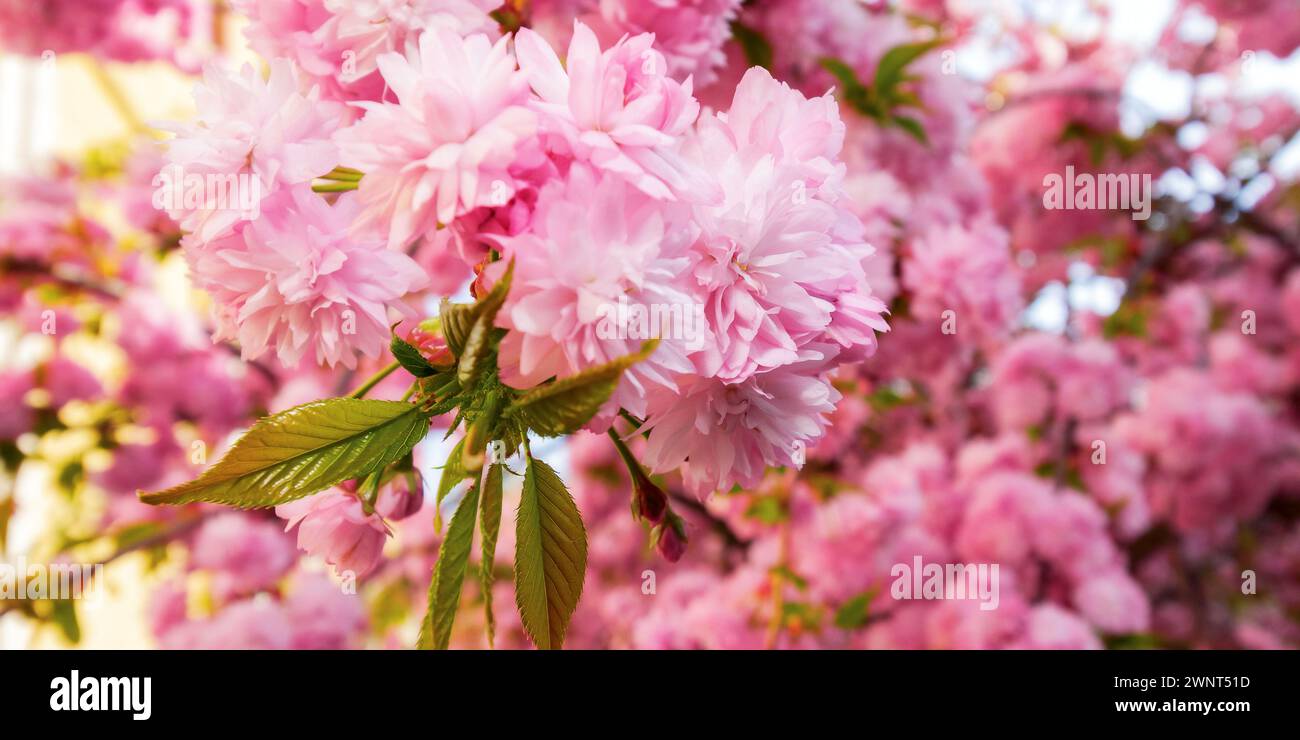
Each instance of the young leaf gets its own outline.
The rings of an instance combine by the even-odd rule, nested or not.
[[[931,50],[946,43],[946,39],[934,39],[929,41],[905,44],[893,47],[882,57],[877,67],[875,75],[875,89],[887,97],[891,96],[896,88],[903,80],[903,73],[908,65]]]
[[[429,377],[438,371],[424,357],[417,348],[394,334],[390,344],[390,350],[394,358],[412,375],[418,378]]]
[[[139,492],[140,501],[151,504],[182,504],[200,501],[246,508],[270,507],[298,499],[350,479],[363,478],[409,453],[428,431],[428,419],[417,406],[407,403],[364,399],[340,398],[311,402],[259,420],[233,446],[225,456],[196,479],[160,492]]]
[[[491,348],[490,337],[493,330],[492,323],[492,315],[484,313],[476,319],[466,339],[463,350],[458,359],[457,376],[458,381],[462,387],[470,387],[478,377],[482,370],[484,364],[483,360]]]
[[[544,436],[558,436],[575,432],[590,420],[613,393],[625,369],[649,357],[659,345],[656,339],[644,343],[639,351],[602,365],[533,389],[517,399],[505,412],[506,417],[520,420],[529,428]]]
[[[495,630],[492,589],[495,578],[494,566],[496,545],[498,538],[502,507],[503,489],[503,464],[492,464],[488,470],[481,498],[480,523],[481,545],[480,568],[481,586],[484,599],[485,621],[489,647],[493,646]]]
[[[490,327],[497,312],[504,303],[511,285],[514,265],[512,260],[501,278],[490,291],[473,304],[453,304],[444,299],[441,305],[440,318],[443,334],[452,353],[459,358],[463,352],[471,332],[479,318],[483,316],[488,317],[486,322]]]
[[[441,545],[430,586],[428,611],[420,632],[417,645],[419,649],[447,649],[459,601],[473,538],[473,531],[478,507],[479,487],[477,483],[471,486],[458,506]]]
[[[515,572],[517,605],[525,630],[539,649],[559,649],[562,645],[569,622],[582,591],[587,559],[587,546],[585,530],[577,508],[560,478],[547,464],[528,456],[522,499],[517,512]]]
[[[462,462],[464,442],[464,437],[454,446],[441,471],[436,497],[434,516],[434,526],[437,531],[441,531],[441,505],[443,501],[453,488],[467,477]]]

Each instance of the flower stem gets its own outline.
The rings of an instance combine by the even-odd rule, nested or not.
[[[635,481],[636,471],[640,470],[639,464],[612,426],[608,431],[609,438],[611,438],[620,456],[623,460],[628,469],[633,481]]]
[[[371,377],[350,395],[351,398],[362,398],[379,383],[400,367],[400,362],[394,361]]]
[[[639,432],[648,439],[650,433],[640,430],[644,424],[644,421],[637,419],[624,409],[620,408],[618,412],[619,416],[625,420],[634,427],[634,431]]]

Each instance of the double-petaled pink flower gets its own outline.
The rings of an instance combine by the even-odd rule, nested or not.
[[[520,66],[539,99],[532,105],[540,114],[549,147],[621,177],[652,197],[663,199],[688,198],[717,199],[717,191],[698,168],[677,151],[678,143],[699,116],[700,106],[693,96],[690,78],[681,84],[669,76],[665,57],[652,46],[653,38],[649,33],[625,38],[603,52],[594,33],[585,25],[576,22],[564,65],[549,44],[538,33],[522,28],[514,38]]]
[[[402,246],[481,206],[504,206],[517,189],[511,170],[535,160],[537,115],[528,107],[528,85],[509,50],[507,37],[494,43],[483,33],[463,38],[445,27],[426,31],[405,56],[394,53],[380,55],[376,63],[398,103],[357,103],[366,111],[363,119],[337,135],[344,163],[366,173],[359,190],[365,222],[387,231],[389,246]]]
[[[354,367],[357,355],[375,356],[388,345],[390,312],[409,313],[399,299],[425,285],[428,277],[408,255],[386,249],[381,236],[352,229],[360,209],[355,197],[347,193],[332,206],[305,185],[275,195],[264,204],[262,216],[240,232],[206,244],[195,240],[186,244],[187,257],[198,282],[217,301],[218,337],[237,340],[246,359],[256,358],[273,348],[283,365],[294,366],[305,353],[318,363]]]

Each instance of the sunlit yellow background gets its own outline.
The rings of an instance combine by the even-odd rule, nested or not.
[[[81,161],[89,150],[131,139],[135,130],[132,118],[147,128],[150,122],[190,118],[193,114],[191,95],[194,79],[166,63],[106,64],[82,54],[60,55],[48,60],[23,58],[0,51],[0,119],[11,124],[20,117],[32,128],[17,142],[10,141],[0,160],[0,173],[7,176],[38,173],[56,159]],[[82,648],[153,648],[146,614],[149,585],[180,569],[181,557],[169,558],[164,570],[145,571],[145,555],[133,552],[105,567],[100,601],[79,603]],[[49,498],[51,470],[30,459],[13,485],[17,511],[10,525],[9,556],[39,547],[51,524],[65,516]],[[57,628],[47,623],[39,625],[16,614],[0,617],[0,649],[70,647]],[[223,58],[237,64],[260,63],[243,43],[242,20],[228,15],[215,35],[222,40]],[[163,268],[161,294],[172,300],[185,301],[187,290],[183,262],[177,259]],[[34,349],[23,345],[21,336],[0,327],[0,367]],[[85,364],[94,368],[96,358],[90,357]]]

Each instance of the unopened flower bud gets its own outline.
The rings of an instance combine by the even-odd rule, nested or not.
[[[420,323],[409,332],[406,341],[417,349],[426,360],[435,367],[446,368],[455,364],[455,358],[448,345],[446,340],[441,331],[441,321],[437,318],[430,318]]]
[[[652,530],[652,541],[659,554],[671,563],[678,562],[685,553],[688,542],[684,519],[669,511],[665,520]]]
[[[633,512],[636,517],[647,521],[653,526],[661,523],[668,508],[668,501],[666,493],[652,481],[641,469],[639,465],[634,468],[633,477]]]
[[[424,500],[422,483],[418,473],[413,473],[415,485],[413,489],[407,475],[398,475],[380,492],[376,504],[376,511],[385,518],[392,521],[400,521],[413,515],[421,509]]]

